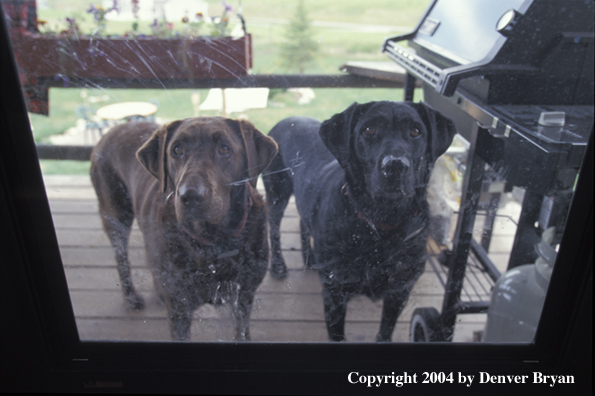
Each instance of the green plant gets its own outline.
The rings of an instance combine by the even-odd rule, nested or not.
[[[139,22],[138,24],[139,16],[139,0],[132,0],[131,3],[131,10],[133,15],[134,21],[132,25],[132,34],[134,35],[138,34]]]
[[[285,33],[285,41],[282,45],[282,63],[289,69],[293,69],[297,68],[300,74],[303,74],[307,65],[313,60],[315,55],[318,50],[318,43],[314,38],[314,33],[311,27],[304,4],[303,0],[299,0],[295,12]]]

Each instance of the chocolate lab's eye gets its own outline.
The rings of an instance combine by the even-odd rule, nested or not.
[[[175,145],[172,150],[172,154],[176,157],[181,157],[183,154],[183,148],[179,145]]]
[[[410,136],[414,138],[420,136],[421,134],[421,132],[416,128],[411,128],[410,131]]]
[[[230,154],[230,149],[227,145],[223,144],[222,144],[218,146],[218,151],[220,155],[226,156]]]
[[[374,134],[375,132],[375,128],[373,127],[367,127],[364,132],[366,135],[370,136]]]

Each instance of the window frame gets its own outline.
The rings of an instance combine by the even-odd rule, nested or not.
[[[0,388],[12,391],[38,391],[71,392],[102,390],[133,392],[213,392],[350,393],[362,393],[364,387],[348,383],[347,376],[352,371],[369,374],[389,374],[393,372],[459,372],[475,374],[484,371],[494,374],[529,374],[534,371],[564,375],[577,373],[577,380],[590,387],[592,310],[593,146],[593,132],[590,138],[535,341],[531,344],[472,344],[460,343],[417,344],[395,343],[385,344],[331,343],[186,343],[96,342],[79,340],[50,211],[9,40],[2,19],[0,29],[0,69],[4,71],[5,86],[0,92],[0,238],[0,274],[4,317],[1,329],[3,357],[2,370],[9,375]],[[499,392],[517,387],[503,385],[496,388]]]

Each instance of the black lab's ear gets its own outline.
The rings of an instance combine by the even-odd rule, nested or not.
[[[320,127],[319,134],[326,147],[338,161],[341,167],[345,168],[350,164],[351,152],[351,141],[353,133],[353,129],[361,116],[369,108],[376,102],[371,102],[364,104],[359,104],[355,103],[342,112],[334,115],[330,119],[323,122]]]
[[[411,106],[414,107],[422,119],[428,131],[429,141],[428,148],[428,152],[433,161],[435,160],[447,150],[451,144],[456,133],[456,129],[454,123],[449,119],[430,107],[422,103],[410,103]]]
[[[147,171],[160,180],[162,192],[166,192],[168,175],[167,168],[167,145],[173,133],[180,125],[183,121],[174,121],[158,128],[149,139],[140,148],[136,154],[137,158]]]
[[[256,188],[257,180],[260,173],[268,167],[277,153],[278,149],[276,142],[271,138],[265,135],[254,127],[254,125],[248,121],[242,120],[235,120],[227,119],[227,122],[238,129],[242,138],[246,154],[246,159],[247,171],[244,177],[248,179],[253,187]]]

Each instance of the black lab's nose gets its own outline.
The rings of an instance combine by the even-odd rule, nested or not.
[[[208,197],[208,190],[202,186],[196,186],[188,187],[184,185],[179,190],[180,202],[185,206],[191,207],[201,205]]]
[[[388,155],[384,157],[381,163],[381,170],[384,177],[389,178],[401,175],[406,170],[411,166],[408,159],[404,157],[395,157],[392,155]]]

